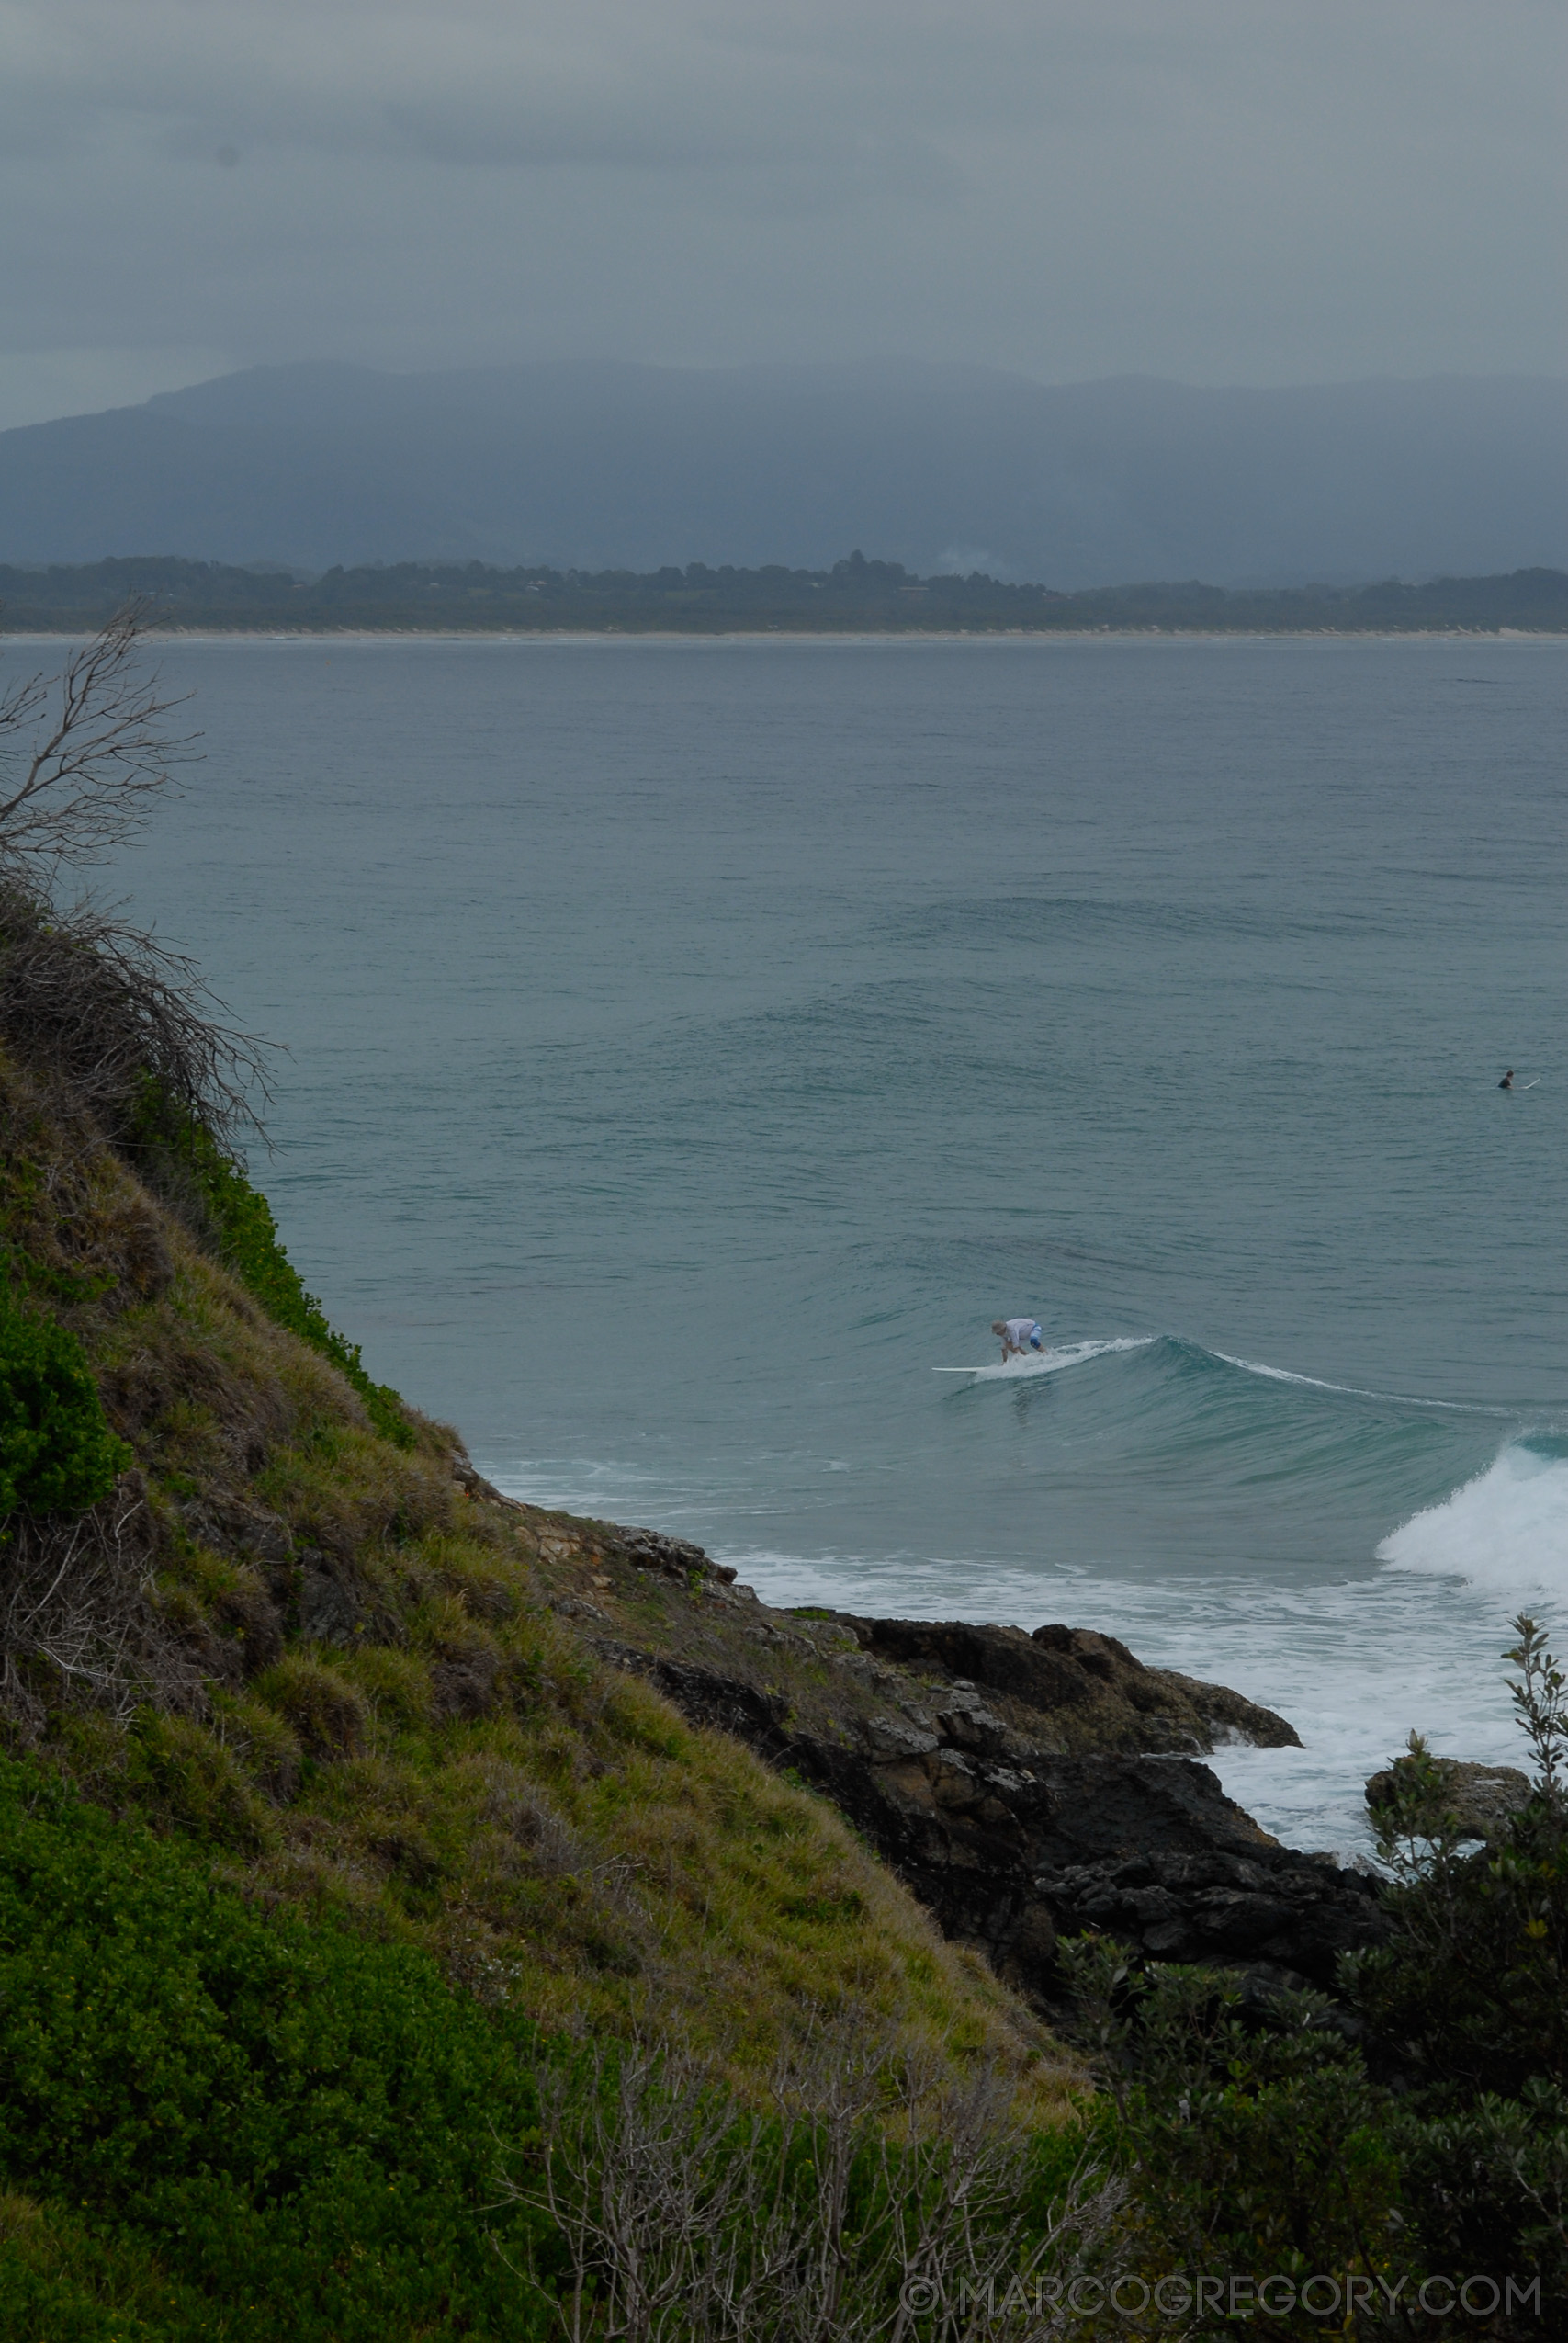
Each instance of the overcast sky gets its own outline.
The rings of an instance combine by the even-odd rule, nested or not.
[[[556,356],[607,356],[693,365],[896,354],[980,361],[1055,382],[1130,371],[1254,385],[1441,371],[1568,373],[1563,215],[1568,158],[1568,0],[0,0],[4,235],[0,425],[107,405],[251,363],[337,357],[400,369]]]

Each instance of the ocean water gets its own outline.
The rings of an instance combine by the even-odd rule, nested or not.
[[[164,657],[205,734],[206,760],[109,882],[199,956],[243,1020],[286,1043],[262,1178],[301,1270],[378,1374],[462,1430],[479,1466],[513,1492],[697,1537],[774,1602],[1106,1628],[1146,1658],[1231,1683],[1291,1716],[1304,1750],[1220,1753],[1230,1790],[1296,1844],[1356,1846],[1361,1778],[1417,1727],[1457,1754],[1516,1755],[1501,1652],[1521,1605],[1568,1631],[1568,644],[1524,641],[609,641],[178,642]],[[1038,1314],[1050,1348],[1027,1374],[996,1373],[993,1318]]]

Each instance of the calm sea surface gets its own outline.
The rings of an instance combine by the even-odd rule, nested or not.
[[[1568,1627],[1568,644],[1524,642],[182,642],[164,655],[167,679],[194,690],[208,757],[114,883],[201,960],[242,1019],[286,1043],[266,1185],[297,1262],[377,1373],[462,1429],[479,1465],[513,1491],[698,1537],[774,1601],[1110,1628],[1146,1657],[1227,1681],[1290,1715],[1306,1751],[1224,1753],[1227,1785],[1301,1844],[1352,1844],[1360,1777],[1417,1726],[1464,1754],[1514,1755],[1499,1648],[1521,1603]],[[989,1363],[993,1317],[1038,1314],[1053,1349],[1026,1378],[935,1374]]]

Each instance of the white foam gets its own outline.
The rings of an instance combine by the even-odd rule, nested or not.
[[[1269,1380],[1347,1396],[1448,1411],[1486,1415],[1507,1415],[1508,1409],[1485,1405],[1379,1391],[1361,1387],[1349,1387],[1217,1351],[1213,1355],[1246,1372]]]
[[[1557,1598],[1568,1591],[1568,1459],[1540,1454],[1523,1444],[1509,1443],[1487,1469],[1461,1486],[1443,1502],[1416,1513],[1383,1540],[1376,1550],[1379,1558],[1396,1570],[1460,1578],[1492,1591],[1522,1595],[1546,1592]]]
[[[859,1613],[1033,1625],[1045,1619],[1094,1627],[1122,1636],[1144,1661],[1228,1685],[1289,1718],[1304,1747],[1260,1749],[1230,1741],[1206,1760],[1232,1796],[1289,1845],[1363,1856],[1371,1851],[1361,1785],[1397,1754],[1413,1727],[1445,1754],[1501,1764],[1525,1762],[1506,1687],[1509,1602],[1492,1590],[1384,1569],[1364,1578],[1289,1585],[1247,1573],[1167,1580],[973,1556],[816,1556],[728,1545],[723,1555],[770,1604],[818,1605]]]
[[[1074,1344],[1049,1347],[1040,1352],[974,1367],[932,1369],[937,1374],[971,1376],[975,1381],[1022,1380],[1064,1371],[1099,1356],[1148,1347],[1157,1336],[1083,1341]]]

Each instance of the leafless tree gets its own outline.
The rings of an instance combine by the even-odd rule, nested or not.
[[[141,651],[145,629],[141,606],[130,601],[88,642],[73,651],[57,676],[36,671],[0,694],[0,867],[47,893],[61,865],[96,861],[131,834],[148,818],[152,799],[168,787],[172,766],[191,755],[196,736],[169,733],[164,721],[189,696],[166,696],[157,670],[146,667]]]
[[[216,1135],[232,1142],[259,1126],[258,1110],[268,1095],[266,1044],[228,1024],[223,1007],[200,979],[193,961],[165,945],[152,933],[88,900],[58,911],[17,883],[0,876],[0,1036],[30,1069],[62,1086],[114,1138],[135,1102],[139,1084],[150,1076],[174,1105],[197,1114]]]
[[[171,733],[164,721],[185,699],[166,694],[142,655],[145,629],[140,607],[131,602],[92,641],[74,650],[57,676],[36,673],[0,696],[0,1036],[27,1065],[67,1088],[115,1137],[147,1076],[175,1107],[197,1113],[217,1135],[231,1141],[258,1126],[256,1105],[266,1099],[265,1045],[232,1026],[189,959],[87,896],[68,906],[55,900],[62,869],[101,858],[141,826],[175,765],[191,756],[196,735]]]
[[[835,2027],[775,2076],[772,2118],[741,2110],[689,2055],[651,2044],[603,2046],[577,2071],[541,2077],[541,2173],[536,2185],[508,2179],[504,2193],[547,2213],[567,2244],[573,2275],[557,2313],[564,2343],[1047,2343],[1082,2326],[1070,2298],[1073,2281],[1095,2271],[1105,2284],[1116,2272],[1123,2190],[1102,2174],[1087,2171],[1067,2193],[1045,2235],[1029,2235],[1021,2211],[1029,2153],[1006,2119],[1006,2078],[983,2075],[960,2090],[919,2077],[863,2024]]]

